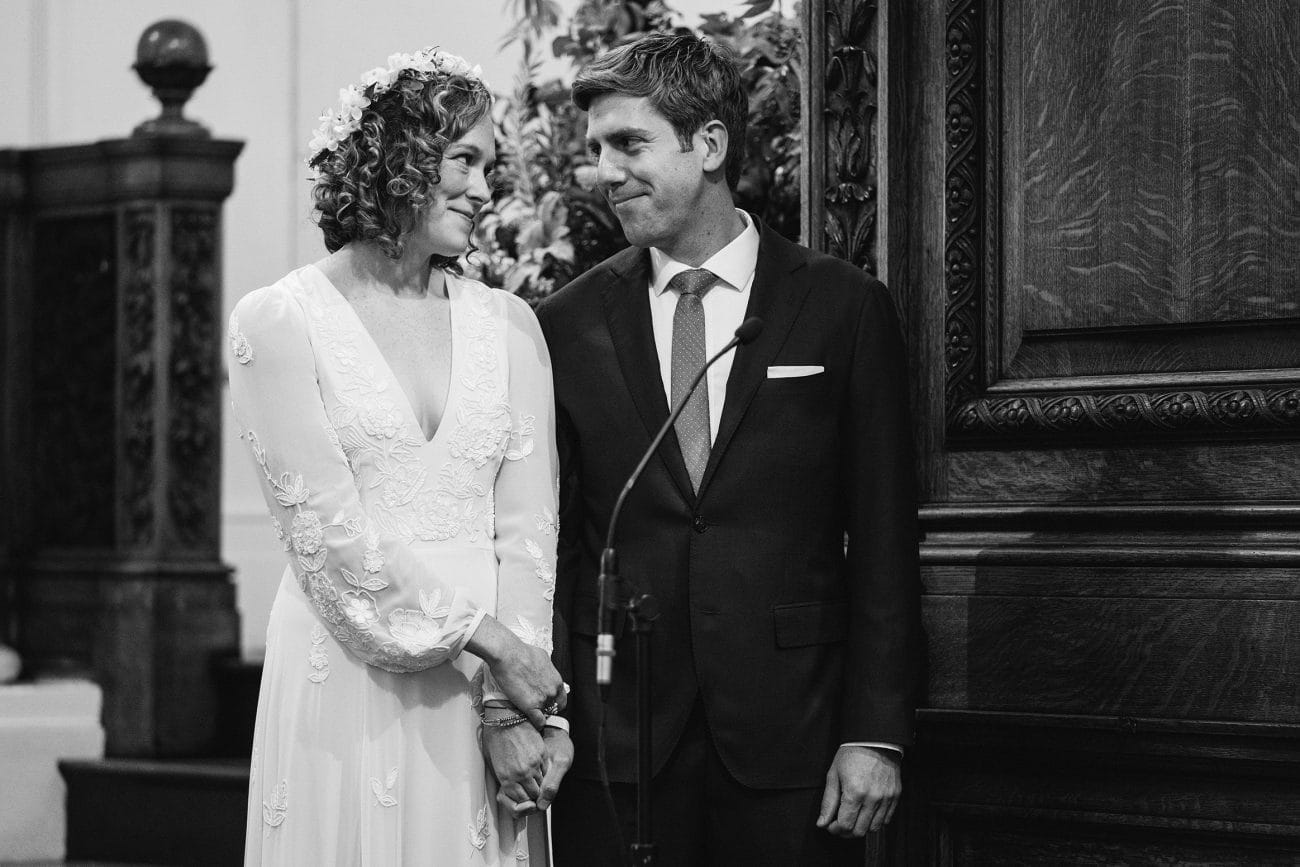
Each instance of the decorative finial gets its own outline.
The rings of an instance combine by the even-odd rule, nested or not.
[[[199,30],[187,22],[167,18],[150,25],[142,34],[138,43],[136,62],[133,67],[143,82],[152,88],[154,96],[162,103],[162,112],[159,117],[140,124],[133,132],[133,137],[152,136],[210,137],[209,131],[200,124],[181,115],[184,104],[204,81],[212,68],[208,63],[207,46]]]

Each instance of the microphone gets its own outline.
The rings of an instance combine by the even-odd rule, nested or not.
[[[623,487],[612,511],[604,547],[601,555],[598,582],[598,614],[599,622],[596,649],[596,680],[602,700],[607,700],[612,677],[612,665],[615,653],[610,614],[613,607],[612,590],[618,579],[617,555],[614,546],[617,525],[625,500],[669,430],[683,411],[687,403],[710,367],[723,356],[740,345],[747,345],[757,338],[764,326],[760,317],[749,317],[737,328],[732,339],[700,368],[648,447]]]

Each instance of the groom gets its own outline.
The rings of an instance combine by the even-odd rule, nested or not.
[[[621,863],[634,836],[636,747],[634,645],[621,620],[606,720],[608,768],[617,823],[599,780],[596,752],[601,704],[594,680],[597,568],[609,517],[622,485],[700,365],[751,315],[765,322],[758,339],[715,364],[626,501],[616,540],[624,582],[657,598],[661,611],[653,635],[654,811],[658,863],[666,865],[817,865],[861,862],[861,836],[891,820],[901,789],[901,752],[910,742],[921,644],[916,513],[905,360],[892,303],[883,286],[853,266],[788,242],[732,203],[746,134],[747,96],[733,63],[715,44],[687,35],[651,35],[612,51],[582,70],[572,88],[574,102],[589,113],[587,137],[600,185],[632,245],[549,298],[538,311],[553,359],[563,485],[555,644],[570,659],[570,716],[577,756],[554,809],[557,863],[605,867]]]

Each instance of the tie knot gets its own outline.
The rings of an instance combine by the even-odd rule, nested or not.
[[[707,269],[694,269],[681,272],[670,279],[667,287],[668,291],[676,291],[683,295],[696,295],[702,298],[717,281],[717,276]]]

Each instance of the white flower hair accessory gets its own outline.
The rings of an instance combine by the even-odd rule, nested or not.
[[[362,75],[360,85],[354,84],[339,90],[339,110],[326,109],[320,118],[320,124],[309,144],[308,166],[314,169],[327,153],[335,151],[341,143],[360,128],[363,112],[372,102],[391,89],[403,73],[410,72],[416,80],[427,81],[439,75],[464,77],[483,83],[481,66],[472,66],[463,58],[435,47],[426,48],[412,54],[401,53],[390,55],[386,67],[375,67]]]

